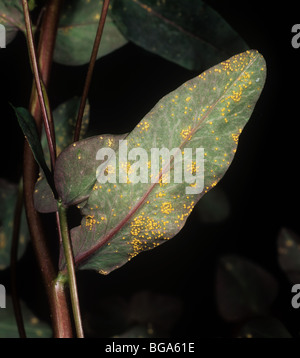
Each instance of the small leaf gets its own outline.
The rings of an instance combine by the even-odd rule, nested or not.
[[[93,189],[94,184],[96,180],[96,172],[97,168],[103,161],[96,161],[96,154],[99,149],[108,147],[114,150],[118,149],[119,140],[122,140],[127,134],[114,136],[108,135],[94,136],[74,143],[65,150],[60,157],[58,157],[55,173],[56,177],[55,181],[57,190],[63,199],[63,203],[67,206],[73,205],[81,202],[87,198]],[[91,157],[91,153],[95,153],[95,158]]]
[[[280,266],[287,276],[291,283],[300,283],[300,237],[293,231],[286,228],[282,228],[278,236],[278,248],[279,262]]]
[[[275,279],[271,275],[258,265],[246,259],[235,256],[222,257],[219,262],[217,270],[216,285],[217,304],[221,316],[227,321],[241,321],[248,318],[267,314],[277,294],[278,289],[278,285]]]
[[[74,143],[64,150],[63,158],[58,157],[57,162],[60,163],[56,172],[56,189],[63,194],[65,206],[76,205],[81,203],[87,199],[94,185],[94,179],[91,184],[91,177],[96,178],[96,170],[100,163],[90,159],[90,152],[96,152],[100,148],[108,146],[115,149],[118,141],[124,138],[127,134],[117,136],[107,135],[91,137]],[[56,202],[53,195],[50,191],[49,186],[42,180],[38,180],[36,184],[34,196],[34,204],[37,211],[44,213],[52,212],[57,210]],[[73,159],[76,158],[76,161],[68,159]],[[61,173],[61,169],[63,169],[63,173]]]
[[[63,151],[57,160],[54,176],[57,190],[66,207],[80,200],[88,199],[81,211],[84,216],[80,226],[72,229],[71,234],[77,267],[97,270],[103,273],[108,273],[124,264],[141,252],[159,246],[180,231],[198,200],[218,183],[228,168],[235,154],[240,133],[250,117],[264,84],[266,72],[264,58],[256,51],[248,51],[237,55],[197,76],[163,98],[154,107],[125,139],[112,147],[109,138],[89,140],[81,141]],[[151,158],[152,148],[172,150],[175,158],[166,158],[158,181],[154,182],[151,174],[153,162]],[[197,150],[204,157],[185,164],[182,171],[182,153],[191,151],[194,157]],[[113,149],[108,160],[100,162],[96,157],[100,149],[106,147]],[[142,166],[146,181],[133,182],[132,175],[137,175],[133,167]],[[126,162],[120,157],[138,150],[142,149],[143,158],[139,160],[131,158]],[[178,162],[183,181],[165,180],[169,170],[172,179],[176,168],[178,175],[178,166],[174,163]],[[185,177],[187,173],[193,175],[193,182],[186,183]],[[107,174],[112,177],[115,181],[106,179]],[[97,174],[97,168],[101,174]]]
[[[34,0],[28,0],[28,6],[30,11],[33,11],[37,6],[36,1]]]
[[[201,222],[210,224],[213,223],[218,223],[223,221],[227,219],[230,213],[230,205],[227,197],[225,192],[218,186],[212,190],[204,196],[195,208],[199,218],[200,218]]]
[[[3,179],[0,179],[0,270],[5,269],[10,266],[11,245],[15,207],[17,199],[18,191],[18,186],[14,184],[10,183]],[[25,213],[23,208],[21,216],[19,248],[18,255],[19,259],[24,253],[28,242],[30,237],[29,235]]]
[[[69,145],[73,142],[74,133],[80,101],[80,97],[74,97],[60,105],[53,111],[53,117],[55,126],[56,148],[57,154],[58,154]],[[34,198],[35,209],[42,213],[47,213],[57,211],[57,203],[54,197],[54,195],[50,187],[41,172],[35,187]],[[89,120],[89,111],[90,107],[87,102],[84,112],[82,120],[81,137],[84,137],[87,131]],[[45,159],[48,165],[50,165],[50,157],[47,140],[45,133],[42,133],[41,144],[45,155]]]
[[[291,334],[288,331],[284,325],[277,319],[272,317],[266,318],[257,318],[250,321],[245,324],[239,333],[238,338],[292,338]]]
[[[0,3],[0,24],[4,25],[6,30],[6,44],[9,44],[15,37],[19,29],[25,32],[25,27],[21,0],[2,0]]]
[[[89,62],[100,17],[103,1],[75,0],[66,0],[61,14],[55,48],[54,57],[55,62],[65,65],[82,65]],[[109,12],[107,16],[100,47],[97,58],[103,57],[113,51],[126,44],[127,41],[118,29],[110,17]]]
[[[46,178],[50,186],[53,187],[53,182],[51,174],[49,169],[45,161],[44,155],[40,140],[34,119],[27,109],[20,107],[17,108],[12,106],[15,111],[19,124],[30,147],[37,163],[43,171]]]
[[[128,134],[113,136],[108,134],[106,135],[96,136],[81,140],[81,141],[74,143],[64,150],[62,154],[57,159],[55,179],[56,188],[60,196],[63,200],[64,205],[68,206],[76,204],[81,202],[87,198],[93,189],[96,179],[97,181],[96,175],[97,167],[102,163],[96,160],[96,154],[99,149],[108,147],[114,150],[118,151],[119,140],[121,140]],[[91,153],[95,153],[95,158],[91,157]]]
[[[221,16],[214,10],[202,1],[198,0],[156,1],[158,0],[114,0],[112,4],[112,10],[113,18],[121,31],[127,39],[142,47],[147,50],[152,52],[191,70],[199,70],[205,68],[221,61],[238,52],[246,50],[248,46]]]
[[[33,314],[25,304],[25,303],[21,301],[21,307],[24,323],[26,334],[28,338],[50,338],[52,335],[52,331],[49,325],[38,318]],[[5,309],[0,309],[0,338],[19,338],[19,335],[16,323],[11,297],[7,296]]]

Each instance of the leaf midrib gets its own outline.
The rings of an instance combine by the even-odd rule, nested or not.
[[[80,254],[75,257],[75,265],[78,266],[80,265],[105,245],[130,219],[142,205],[152,191],[155,186],[159,183],[155,181],[149,188],[136,205],[129,212],[119,223],[116,227],[112,229],[104,236],[102,240],[96,244],[86,251]],[[220,96],[203,117],[197,126],[191,131],[191,135],[192,135],[201,128],[210,113],[214,110],[217,105],[225,96],[229,91],[234,84],[238,81],[242,74],[246,72],[259,57],[258,52],[255,57],[249,61],[249,63],[244,69],[237,77],[228,87],[221,97]],[[168,164],[161,170],[159,178],[160,179],[165,171],[171,166],[171,162],[173,162],[173,157],[169,164]],[[178,148],[182,148],[188,141],[187,137]]]

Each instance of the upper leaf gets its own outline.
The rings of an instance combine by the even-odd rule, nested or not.
[[[107,273],[122,265],[142,251],[155,247],[172,237],[182,228],[196,203],[201,197],[217,184],[228,168],[235,154],[239,135],[250,116],[263,87],[266,74],[265,60],[257,51],[247,51],[217,65],[184,84],[163,98],[158,103],[124,140],[117,144],[118,151],[106,159],[105,166],[100,166],[102,162],[96,159],[99,149],[103,148],[104,143],[99,140],[99,146],[94,140],[79,142],[63,151],[57,161],[54,175],[57,190],[65,205],[70,205],[79,198],[89,198],[82,210],[83,218],[80,226],[73,229],[71,233],[76,264],[82,268],[92,268]],[[175,157],[165,157],[156,182],[151,173],[153,167],[152,148],[172,150]],[[193,159],[183,163],[183,167],[177,164],[190,149],[194,159],[196,150],[203,155],[203,160]],[[173,180],[175,169],[177,174],[182,174],[182,180]],[[142,171],[146,176],[146,180],[138,181]],[[143,148],[143,155],[138,159],[138,149]],[[171,180],[166,183],[169,170]],[[128,155],[128,160],[123,160],[126,151]],[[109,150],[113,142],[107,144]]]
[[[10,0],[12,1],[5,0],[0,1],[0,24],[4,24],[6,31],[6,44],[9,44],[15,37],[19,29],[25,32],[25,28],[22,8],[22,4],[21,0]],[[1,43],[0,46],[1,48]]]
[[[238,52],[245,51],[248,47],[241,38],[219,14],[201,0],[179,0],[175,1],[149,0],[114,0],[112,4],[112,12],[113,18],[121,31],[127,39],[132,41],[136,44],[152,52],[191,70],[197,70],[206,68]]]
[[[58,30],[54,55],[54,61],[66,65],[81,65],[89,62],[100,17],[103,1],[77,0],[65,0],[61,15]],[[113,51],[126,44],[127,41],[120,32],[108,13],[98,54],[98,58],[104,56]]]

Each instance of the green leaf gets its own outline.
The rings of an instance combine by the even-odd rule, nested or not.
[[[28,0],[28,6],[30,11],[33,11],[37,6],[36,1],[34,0]]]
[[[291,334],[290,334],[286,328],[278,319],[271,317],[261,318],[254,319],[246,323],[241,330],[237,338],[292,338]]]
[[[74,97],[69,100],[59,105],[53,112],[53,117],[55,126],[56,148],[57,155],[64,149],[73,142],[74,133],[77,119],[77,115],[80,104],[80,97]],[[57,211],[57,203],[54,197],[54,195],[50,187],[44,177],[41,172],[35,187],[34,200],[35,209],[41,213],[45,213]],[[89,103],[87,103],[83,114],[81,132],[81,138],[85,136],[87,132],[89,121],[90,108]],[[41,143],[47,164],[50,166],[50,157],[47,140],[45,133],[42,133]]]
[[[26,334],[28,338],[50,338],[52,335],[52,331],[49,325],[41,320],[33,313],[29,309],[25,304],[25,303],[21,301],[21,307],[24,323]],[[5,309],[0,309],[0,338],[19,338],[19,335],[16,323],[11,297],[7,296]]]
[[[216,285],[217,304],[221,316],[227,321],[241,321],[248,318],[259,316],[267,314],[277,294],[278,289],[278,285],[275,279],[271,275],[258,265],[246,259],[232,255],[220,259],[217,270]]]
[[[54,55],[54,61],[61,64],[68,65],[81,65],[89,62],[100,17],[103,1],[83,0],[65,0],[60,19]],[[103,57],[113,51],[126,44],[127,42],[114,23],[108,13],[97,58]]]
[[[119,151],[103,164],[101,175],[96,176],[96,168],[102,163],[96,160],[97,151],[105,146],[104,142],[82,141],[62,152],[57,161],[54,175],[57,190],[66,207],[79,199],[88,199],[81,211],[84,216],[81,225],[71,230],[75,260],[78,268],[94,269],[106,274],[126,263],[142,251],[153,248],[173,237],[180,231],[198,200],[218,183],[228,168],[235,154],[240,133],[250,117],[264,85],[266,70],[264,58],[255,50],[239,54],[197,76],[163,98],[157,104],[119,145]],[[175,158],[165,158],[159,181],[155,183],[150,175],[153,168],[150,151],[154,148],[166,148],[170,151],[175,147]],[[192,150],[194,159],[197,149],[204,157],[184,164],[184,176],[180,160],[181,154]],[[125,155],[123,146],[127,143],[127,154],[142,148],[146,156],[140,160],[134,157],[127,161],[119,157]],[[180,163],[179,172],[184,180],[165,182],[169,166],[172,179],[174,175],[174,167],[178,169],[177,161]],[[139,165],[146,174],[146,182],[134,182],[133,176],[140,171],[133,169]],[[187,184],[187,174],[197,175],[197,183],[195,177]],[[107,177],[111,180],[102,185],[99,181],[105,181]],[[112,182],[116,174],[116,183]]]
[[[49,169],[46,163],[43,151],[38,133],[34,119],[27,109],[20,107],[17,108],[12,106],[17,116],[18,122],[31,149],[36,161],[40,167],[43,171],[45,176],[47,179],[49,186],[53,187],[52,181],[53,182],[51,174]]]
[[[300,283],[300,237],[296,233],[291,230],[286,228],[282,228],[278,236],[278,254],[279,262],[280,266],[287,276],[290,282],[295,283]]]
[[[14,215],[15,207],[17,199],[18,191],[18,186],[14,184],[10,183],[3,179],[0,179],[0,247],[0,270],[5,269],[10,266],[11,245],[13,226]],[[18,258],[20,258],[24,253],[28,242],[30,237],[29,235],[26,218],[24,210],[23,210],[21,215],[20,236],[19,243]]]
[[[25,32],[25,27],[21,0],[15,0],[7,1],[9,0],[4,0],[0,2],[0,24],[4,25],[6,30],[6,44],[9,44],[15,37],[19,29]]]
[[[113,18],[121,31],[127,39],[149,51],[161,56],[186,68],[192,70],[199,70],[205,68],[221,61],[238,52],[245,51],[248,47],[240,37],[219,14],[201,0],[179,0],[175,1],[151,0],[114,0],[112,4],[112,10]]]

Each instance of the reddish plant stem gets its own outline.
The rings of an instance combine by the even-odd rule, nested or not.
[[[56,280],[57,273],[56,266],[56,262],[50,254],[50,249],[47,243],[46,237],[40,215],[34,208],[33,197],[34,189],[38,173],[38,167],[27,142],[25,142],[24,151],[23,179],[24,187],[24,201],[28,224],[39,267],[40,268],[50,306],[50,313],[52,321],[53,333],[55,338],[72,337],[72,327],[65,287],[61,282]],[[60,10],[63,0],[50,0],[47,5],[43,20],[40,37],[38,53],[40,72],[43,81],[46,87],[49,79],[58,22]],[[33,85],[29,108],[36,122],[37,127],[41,133],[42,124],[41,111],[35,86]],[[52,123],[50,127],[51,132],[54,132]]]
[[[97,56],[101,40],[106,19],[107,14],[109,6],[110,0],[104,0],[100,17],[97,31],[95,39],[87,73],[80,105],[76,125],[74,135],[74,142],[78,141],[80,137],[81,125],[87,98],[92,78],[92,76],[96,60],[97,60]]]
[[[39,101],[40,106],[46,134],[50,154],[52,169],[54,170],[55,163],[56,157],[56,148],[54,132],[53,127],[53,121],[50,114],[49,105],[47,106],[45,99],[45,94],[43,90],[42,77],[40,76],[40,72],[38,63],[36,55],[35,46],[33,36],[32,27],[29,9],[27,0],[22,0],[23,9],[25,22],[28,48],[30,57],[32,70],[34,75],[35,84]],[[46,56],[50,54],[46,52]]]

